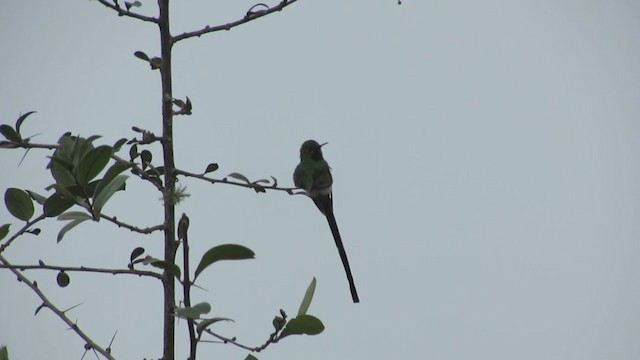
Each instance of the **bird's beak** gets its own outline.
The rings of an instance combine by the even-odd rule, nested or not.
[[[320,147],[324,147],[323,146],[328,144],[328,142],[326,142],[322,144],[321,143]]]

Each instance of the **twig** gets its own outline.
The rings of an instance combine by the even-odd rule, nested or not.
[[[159,22],[158,18],[141,15],[122,8],[105,0],[97,0],[104,6],[117,12],[119,16],[125,16],[138,19],[143,21],[155,23]]]
[[[134,275],[142,277],[144,276],[151,277],[158,279],[161,279],[161,274],[149,271],[134,270],[126,269],[114,269],[94,268],[82,266],[78,267],[45,265],[41,260],[39,265],[4,265],[0,264],[0,268],[17,269],[21,271],[30,270],[52,270],[70,272],[82,272],[103,273],[114,274],[112,275],[123,274]]]
[[[191,307],[191,302],[190,295],[191,285],[189,265],[188,229],[190,221],[184,212],[178,223],[178,239],[182,241],[183,257],[183,279],[182,283],[183,287],[183,301],[185,307]],[[189,333],[190,345],[190,353],[189,360],[196,360],[197,343],[199,338],[196,338],[194,320],[191,318],[187,318],[187,324]]]
[[[33,220],[28,222],[17,232],[7,240],[4,244],[0,245],[0,254],[17,238],[23,234],[33,225],[46,218],[47,217],[43,214]]]
[[[224,343],[228,343],[236,346],[243,349],[254,352],[259,352],[267,348],[271,344],[277,343],[281,339],[277,336],[277,332],[272,333],[267,341],[263,345],[255,347],[251,347],[237,342],[234,338],[228,338],[218,334],[214,332],[209,329],[205,329],[204,331],[220,340]]]
[[[32,289],[43,302],[42,307],[47,307],[53,312],[77,334],[85,341],[85,349],[93,349],[108,359],[114,359],[114,357],[107,351],[98,345],[82,331],[78,325],[72,321],[66,316],[65,312],[57,308],[44,294],[38,287],[36,282],[32,282],[22,274],[22,272],[14,268],[9,268],[18,278],[22,282]],[[0,257],[0,262],[4,265],[11,265],[1,254]]]
[[[195,178],[203,180],[209,182],[213,184],[217,183],[221,183],[233,185],[247,188],[256,189],[272,190],[277,191],[282,191],[286,192],[291,195],[295,195],[294,191],[299,189],[294,187],[290,188],[277,187],[271,186],[266,186],[254,183],[244,183],[226,180],[217,179],[211,178],[201,174],[197,174],[189,172],[182,170],[176,169],[176,175],[181,175]]]
[[[233,28],[267,15],[281,10],[290,5],[298,1],[299,0],[283,0],[277,5],[267,9],[254,12],[250,11],[245,17],[239,20],[225,24],[211,27],[207,25],[202,29],[196,31],[184,33],[173,37],[173,42],[176,43],[183,40],[194,37],[199,37],[205,34],[223,30],[230,30]]]
[[[123,227],[131,231],[136,232],[143,234],[149,234],[153,232],[163,230],[165,225],[158,225],[146,228],[142,228],[136,227],[120,221],[114,216],[112,217],[104,214],[100,214],[100,217],[109,221],[115,224],[119,227]]]

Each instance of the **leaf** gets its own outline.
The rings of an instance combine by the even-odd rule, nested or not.
[[[62,228],[58,234],[57,239],[58,244],[66,234],[69,231],[81,223],[89,219],[76,219],[78,220],[73,220],[68,223]]]
[[[258,358],[251,354],[248,354],[244,360],[258,360]]]
[[[141,51],[136,51],[135,53],[134,51],[134,56],[135,56],[140,59],[147,61],[149,61],[149,58],[147,54]]]
[[[202,333],[203,331],[211,325],[217,322],[222,321],[229,321],[233,322],[235,321],[229,318],[218,317],[214,317],[214,318],[207,319],[203,319],[202,321],[198,323],[196,330],[197,330],[198,334]]]
[[[132,161],[132,162],[140,155],[138,152],[137,145],[135,144],[131,146],[129,151],[130,161]]]
[[[203,255],[195,272],[194,281],[202,271],[215,262],[222,260],[235,260],[252,259],[255,257],[255,253],[251,250],[243,246],[234,244],[224,244],[211,248]]]
[[[26,191],[30,196],[33,200],[34,200],[39,204],[43,206],[47,198],[39,194],[29,190],[26,190]]]
[[[145,249],[141,247],[136,247],[131,253],[130,257],[130,261],[132,264],[134,260],[140,256],[145,252]]]
[[[43,209],[45,216],[50,217],[54,217],[59,215],[74,205],[75,201],[70,200],[60,194],[61,193],[56,192],[46,200],[44,204]]]
[[[179,317],[184,318],[198,319],[203,314],[209,313],[211,310],[211,305],[206,302],[202,302],[190,307],[175,308],[175,315]]]
[[[297,315],[299,316],[304,315],[306,314],[313,298],[316,286],[316,278],[314,277],[308,287],[306,291],[302,301],[300,305],[299,310]]]
[[[248,184],[250,184],[250,182],[248,178],[241,174],[236,172],[234,172],[229,174],[226,176],[231,177],[240,180],[241,180],[247,183]]]
[[[13,143],[21,143],[22,139],[18,133],[10,126],[5,124],[1,125],[0,126],[0,133],[8,140]]]
[[[142,5],[140,1],[134,1],[133,3],[125,1],[125,6],[128,11],[129,11],[131,7],[141,7]]]
[[[1,240],[7,236],[9,232],[11,224],[5,224],[1,226],[0,227],[0,240]]]
[[[78,167],[76,176],[80,184],[85,185],[99,174],[107,165],[114,150],[110,146],[104,145],[90,150],[81,160]]]
[[[0,360],[9,360],[8,351],[7,347],[6,346],[2,346],[1,348],[0,346]]]
[[[94,210],[98,216],[100,214],[102,209],[106,203],[112,196],[116,192],[120,190],[124,189],[125,182],[128,177],[127,175],[118,175],[101,189],[99,194],[95,197],[94,204]]]
[[[152,160],[152,153],[148,150],[144,149],[140,154],[143,166],[146,165],[150,164]]]
[[[103,178],[99,181],[94,193],[94,202],[97,197],[110,182],[117,176],[123,172],[129,169],[133,165],[126,163],[116,163],[111,166],[106,172]]]
[[[70,278],[68,274],[63,271],[60,271],[57,276],[56,279],[57,282],[59,286],[63,288],[69,285],[70,282]]]
[[[289,321],[282,332],[279,338],[283,338],[290,335],[300,335],[304,334],[309,335],[315,335],[319,334],[324,330],[324,326],[321,321],[317,318],[311,315],[301,315]]]
[[[217,163],[209,163],[204,173],[205,174],[218,170],[219,166]]]
[[[24,221],[28,221],[32,217],[34,213],[34,207],[33,202],[31,198],[25,191],[15,188],[8,188],[5,193],[5,203],[8,210],[13,216],[19,219]]]
[[[94,219],[88,214],[83,212],[79,212],[76,211],[72,212],[67,212],[62,214],[58,216],[57,220],[63,221],[70,220],[81,220],[79,219],[89,220]]]
[[[150,265],[164,270],[168,272],[170,274],[179,279],[181,275],[181,271],[179,267],[175,264],[162,260],[157,259],[154,261],[150,262]]]
[[[123,145],[127,142],[127,139],[125,138],[120,138],[115,144],[114,142],[113,148],[114,152],[116,152],[120,150]]]
[[[22,124],[26,119],[29,116],[34,113],[36,112],[34,111],[30,111],[22,115],[17,119],[15,128],[17,133],[19,134],[20,132],[20,128]]]

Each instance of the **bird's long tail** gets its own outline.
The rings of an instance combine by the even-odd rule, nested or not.
[[[359,303],[359,299],[353,278],[349,264],[346,252],[343,245],[333,211],[331,195],[326,198],[328,199],[323,199],[323,204],[321,205],[317,202],[318,207],[322,206],[321,210],[325,215],[327,219],[333,236],[340,255],[349,284],[351,295],[354,303]]]

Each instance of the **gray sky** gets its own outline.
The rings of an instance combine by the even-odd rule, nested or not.
[[[640,4],[633,1],[403,1],[301,1],[282,12],[236,29],[177,44],[174,48],[174,96],[192,98],[195,114],[175,120],[177,165],[182,169],[199,173],[210,162],[220,163],[219,177],[237,170],[254,180],[274,175],[283,186],[290,185],[301,142],[309,138],[326,141],[325,156],[333,168],[335,209],[362,303],[353,305],[328,225],[309,200],[276,192],[257,195],[249,190],[182,179],[191,196],[177,208],[190,216],[193,258],[217,244],[238,242],[256,251],[256,260],[220,263],[198,279],[208,292],[194,290],[194,301],[210,301],[213,315],[236,319],[216,329],[249,345],[260,345],[272,330],[271,320],[280,307],[293,316],[309,281],[315,276],[319,282],[310,312],[323,320],[327,330],[317,337],[292,337],[258,355],[259,359],[637,359],[640,355],[640,287],[639,283],[640,145]],[[104,135],[97,143],[113,144],[120,137],[133,137],[131,125],[159,132],[160,94],[158,74],[132,55],[138,49],[157,56],[159,42],[155,26],[118,17],[95,1],[5,1],[0,16],[0,117],[11,125],[20,113],[38,110],[24,125],[24,133],[39,134],[33,141],[52,143],[64,132]],[[158,358],[161,354],[161,286],[150,279],[74,274],[65,290],[55,286],[55,272],[27,272],[61,309],[83,303],[69,313],[95,340],[106,346],[117,329],[113,355],[125,359]],[[104,223],[82,224],[57,245],[54,238],[63,224],[50,220],[39,237],[25,236],[2,254],[15,263],[125,267],[132,248],[143,245],[151,255],[161,255],[161,236],[142,237]],[[0,271],[0,342],[8,345],[12,359],[80,359],[83,342],[47,310],[32,316],[40,301],[7,271]],[[244,1],[173,3],[173,34],[239,19],[253,3]],[[161,222],[160,194],[130,178],[126,193],[118,193],[103,211],[141,227]],[[31,151],[20,167],[21,151],[1,151],[1,188],[16,187],[41,191],[53,181],[44,170],[47,152]],[[204,344],[199,351],[203,358],[243,359],[247,352],[226,345]],[[178,358],[186,358],[187,344],[184,322],[179,322]],[[143,12],[155,15],[155,1],[143,1]],[[2,206],[0,222],[18,224]]]

